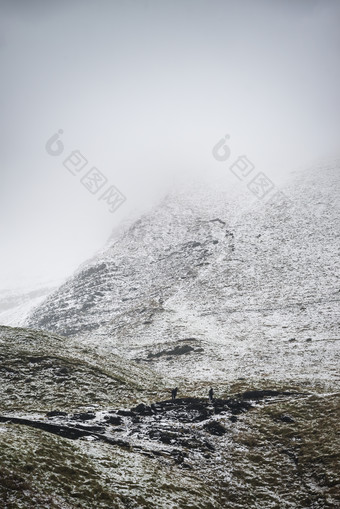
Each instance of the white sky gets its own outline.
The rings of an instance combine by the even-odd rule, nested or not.
[[[1,175],[0,208],[0,288],[41,280],[53,280],[67,275],[105,243],[113,227],[137,207],[147,208],[182,175],[213,176],[221,171],[210,150],[224,134],[229,134],[232,157],[245,154],[274,180],[277,175],[337,150],[340,122],[340,78],[339,65],[340,43],[340,0],[124,0],[119,1],[99,0],[0,0],[0,61],[2,73],[0,84],[0,169]],[[62,164],[67,155],[78,148],[89,162],[89,168],[95,166],[127,196],[127,202],[114,214],[110,214],[104,203],[88,192]],[[63,128],[64,153],[58,157],[49,155],[45,149],[46,140]]]

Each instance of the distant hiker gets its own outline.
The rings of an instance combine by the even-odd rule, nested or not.
[[[176,398],[178,390],[177,386],[176,388],[172,389],[172,400],[174,401]]]
[[[211,402],[212,404],[213,398],[213,388],[210,388],[208,395],[209,393],[209,402]]]

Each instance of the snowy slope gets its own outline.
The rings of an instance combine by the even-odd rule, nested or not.
[[[28,326],[79,338],[83,342],[147,364],[167,374],[199,380],[233,380],[240,377],[291,380],[302,382],[313,380],[321,385],[338,382],[337,365],[339,361],[339,238],[338,207],[340,166],[338,162],[295,173],[283,190],[288,201],[263,204],[259,202],[249,210],[249,193],[234,202],[221,190],[201,188],[170,195],[158,206],[113,239],[109,246],[89,262],[33,312],[27,322]]]

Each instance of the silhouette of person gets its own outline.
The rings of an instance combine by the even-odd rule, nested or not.
[[[213,388],[210,388],[208,395],[209,393],[209,402],[212,402],[213,400]]]
[[[176,398],[178,389],[177,387],[173,389],[172,390],[172,400],[174,401]]]

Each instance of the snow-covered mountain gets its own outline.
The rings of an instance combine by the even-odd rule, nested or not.
[[[107,247],[94,258],[82,266],[76,274],[34,310],[27,322],[28,326],[64,335],[77,337],[80,341],[140,362],[149,364],[155,369],[175,377],[187,377],[193,380],[234,380],[240,377],[306,381],[311,379],[321,384],[332,383],[337,380],[339,308],[340,295],[339,276],[339,195],[340,165],[337,161],[294,173],[282,190],[285,197],[267,203],[257,202],[249,209],[250,192],[234,200],[221,189],[202,187],[171,194],[158,206],[111,239]]]

